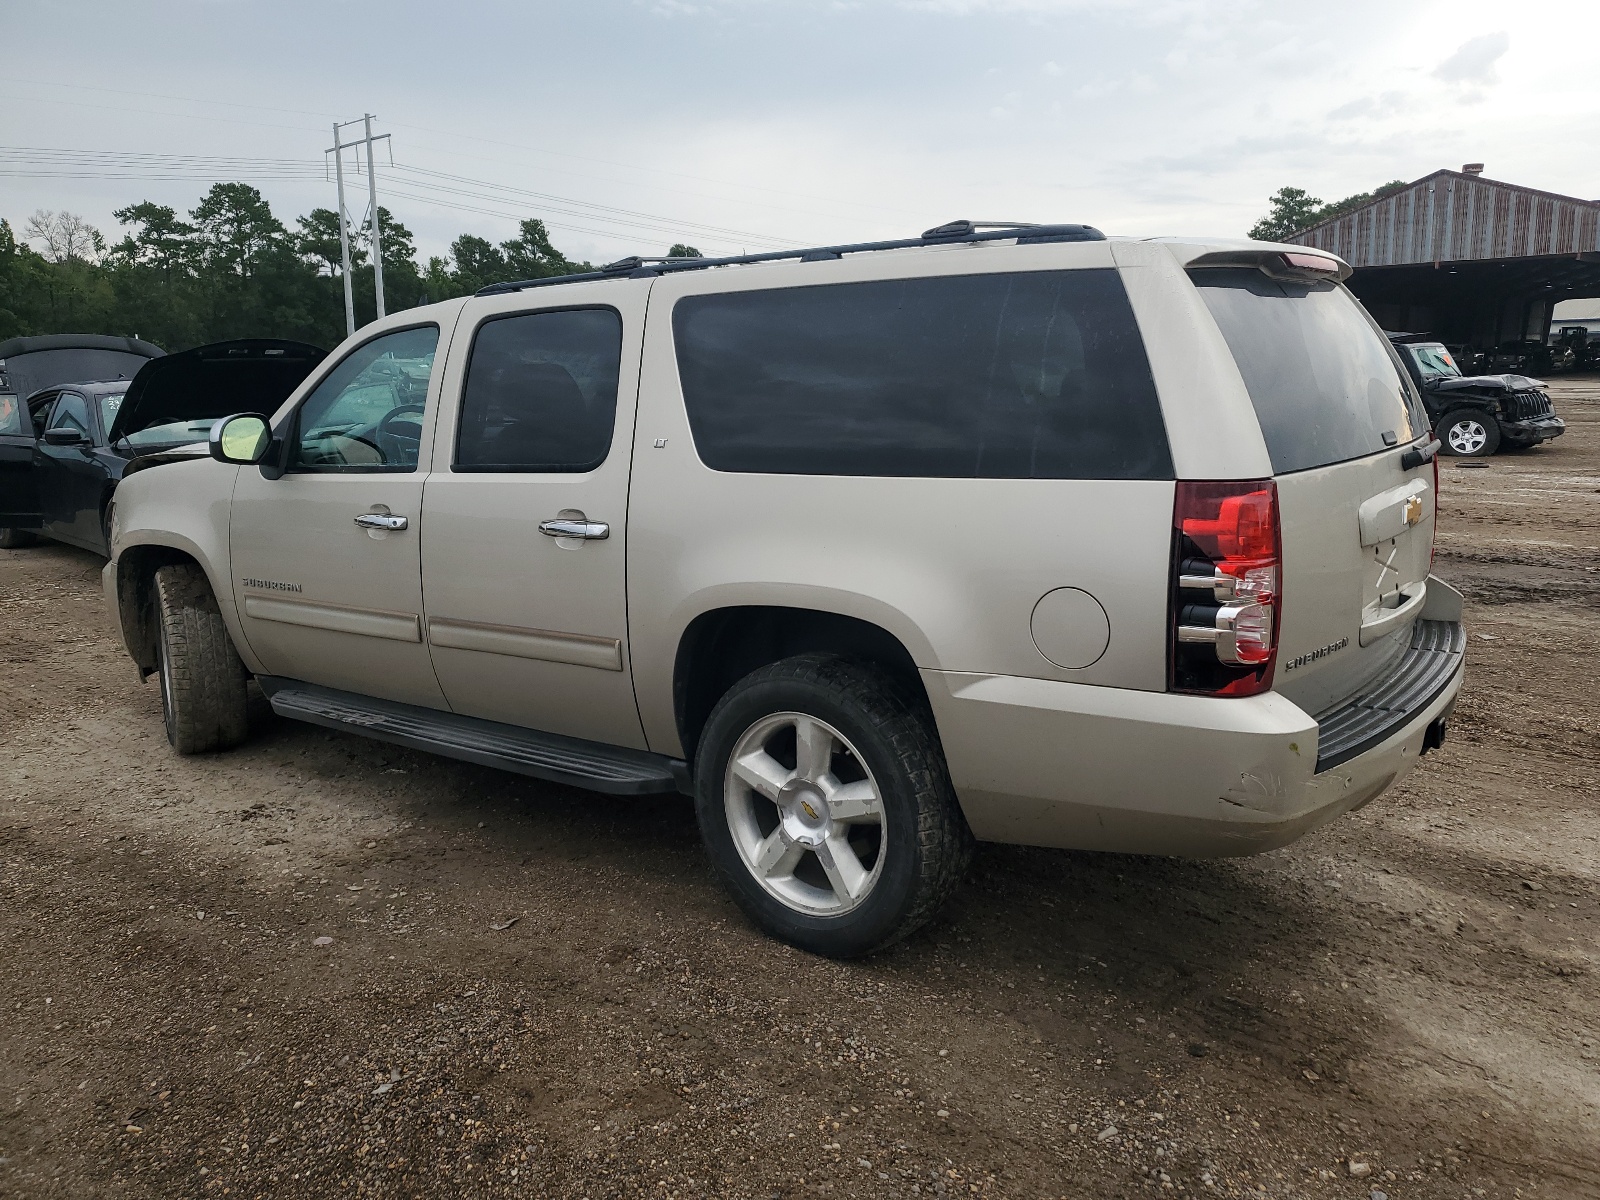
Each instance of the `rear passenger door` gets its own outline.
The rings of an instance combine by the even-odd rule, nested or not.
[[[629,671],[626,595],[627,502],[640,347],[648,283],[615,281],[518,294],[468,308],[459,327],[443,384],[443,409],[435,447],[436,470],[426,486],[421,554],[428,636],[435,671],[451,707],[458,713],[631,748],[645,748]]]

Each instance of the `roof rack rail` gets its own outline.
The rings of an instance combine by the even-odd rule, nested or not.
[[[1048,224],[981,222],[958,220],[927,230],[919,237],[897,240],[835,245],[736,256],[696,258],[629,256],[592,271],[535,279],[491,284],[474,293],[478,296],[507,294],[533,288],[604,279],[652,277],[682,271],[787,260],[806,261],[831,261],[853,253],[913,248],[952,243],[1014,240],[1019,244],[1095,241],[1105,241],[1105,235],[1097,228],[1081,224]]]

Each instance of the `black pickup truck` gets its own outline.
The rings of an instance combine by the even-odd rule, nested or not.
[[[1463,376],[1448,348],[1428,335],[1391,333],[1390,337],[1422,397],[1443,453],[1460,457],[1485,457],[1502,448],[1527,448],[1565,433],[1565,422],[1555,414],[1543,381],[1516,374]]]

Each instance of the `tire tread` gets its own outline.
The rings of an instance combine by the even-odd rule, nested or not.
[[[168,737],[175,749],[185,755],[229,748],[243,742],[247,733],[247,672],[233,644],[205,574],[196,564],[178,563],[160,567],[155,574],[155,599],[159,621],[157,635],[165,640],[164,669],[170,669],[173,710],[168,716]]]

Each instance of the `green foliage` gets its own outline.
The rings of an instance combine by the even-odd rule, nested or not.
[[[1267,241],[1284,241],[1316,225],[1344,214],[1373,200],[1409,186],[1405,181],[1396,180],[1382,185],[1373,191],[1356,194],[1328,204],[1299,188],[1285,186],[1269,199],[1269,212],[1250,229],[1248,238]]]
[[[546,227],[542,221],[535,219],[521,221],[519,237],[503,244],[501,248],[504,254],[507,269],[513,279],[543,278],[573,273],[573,264],[552,247]]]
[[[668,257],[677,258],[700,258],[705,256],[697,248],[683,243],[674,243],[667,252]]]
[[[342,267],[338,216],[329,209],[314,209],[286,228],[257,189],[241,182],[215,184],[184,219],[171,207],[146,201],[115,211],[123,235],[113,245],[73,213],[40,211],[27,219],[21,239],[9,221],[0,218],[0,339],[29,334],[84,332],[139,336],[173,350],[235,337],[284,337],[332,347],[345,337]],[[379,211],[386,311],[469,294],[490,283],[591,270],[589,264],[570,261],[556,249],[542,220],[523,220],[517,237],[498,245],[467,234],[455,240],[447,257],[433,257],[419,269],[413,234],[382,205]],[[375,316],[369,229],[350,228],[351,279],[358,325]]]

